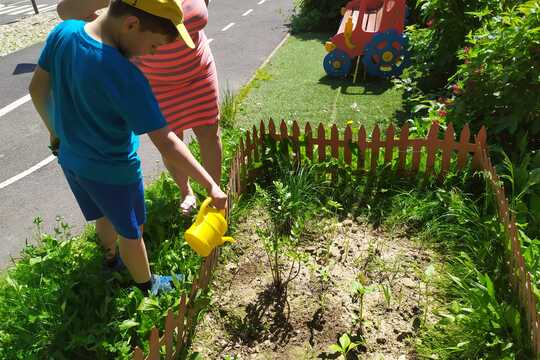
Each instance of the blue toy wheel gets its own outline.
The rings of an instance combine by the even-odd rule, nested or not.
[[[364,52],[363,62],[368,73],[372,76],[387,78],[401,75],[405,67],[409,66],[410,61],[407,49],[407,40],[404,36],[400,36],[394,29],[386,32],[377,34],[373,37],[371,42],[365,47]]]
[[[336,77],[346,77],[349,73],[352,67],[352,62],[350,58],[347,53],[339,49],[335,49],[326,55],[323,62],[323,66],[326,72],[329,76]]]

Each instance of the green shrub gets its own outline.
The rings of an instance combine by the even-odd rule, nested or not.
[[[292,17],[291,22],[292,31],[295,33],[313,31],[337,31],[341,17],[341,13],[340,9],[347,4],[348,0],[295,0],[295,12]]]
[[[477,131],[481,125],[487,126],[493,143],[505,144],[505,150],[514,150],[521,139],[529,137],[531,148],[539,148],[540,125],[540,3],[535,0],[526,3],[512,10],[490,18],[484,25],[467,36],[467,46],[459,52],[459,57],[462,62],[454,79],[458,81],[454,88],[456,100],[448,119],[461,126],[466,122],[472,123]]]

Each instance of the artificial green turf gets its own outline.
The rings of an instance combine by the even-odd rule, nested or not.
[[[392,81],[376,79],[364,78],[363,71],[359,73],[357,82],[353,84],[352,76],[346,79],[337,79],[328,77],[323,68],[323,60],[326,53],[323,45],[329,36],[324,34],[302,34],[304,35],[291,36],[264,68],[258,71],[254,81],[249,86],[249,93],[241,102],[237,122],[243,128],[249,128],[263,120],[267,121],[270,117],[276,120],[284,119],[287,121],[298,120],[301,125],[308,121],[316,124],[320,122],[342,126],[352,120],[355,126],[365,125],[370,130],[375,123],[386,125],[396,119],[396,113],[402,109],[402,91],[393,87]]]

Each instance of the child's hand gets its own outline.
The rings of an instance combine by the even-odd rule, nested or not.
[[[60,144],[60,139],[55,136],[51,134],[50,137],[50,143],[49,148],[54,156],[58,156],[58,152]]]
[[[215,208],[220,209],[225,209],[227,204],[227,195],[216,185],[214,186],[213,186],[211,191],[209,195],[213,199],[212,204]]]

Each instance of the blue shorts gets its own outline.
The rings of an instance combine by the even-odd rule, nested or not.
[[[118,234],[128,239],[139,239],[143,236],[139,228],[146,222],[146,215],[144,197],[144,187],[142,179],[133,184],[121,185],[99,183],[88,179],[82,178],[69,169],[62,168],[72,191],[86,220],[91,221],[106,217],[112,224]]]

